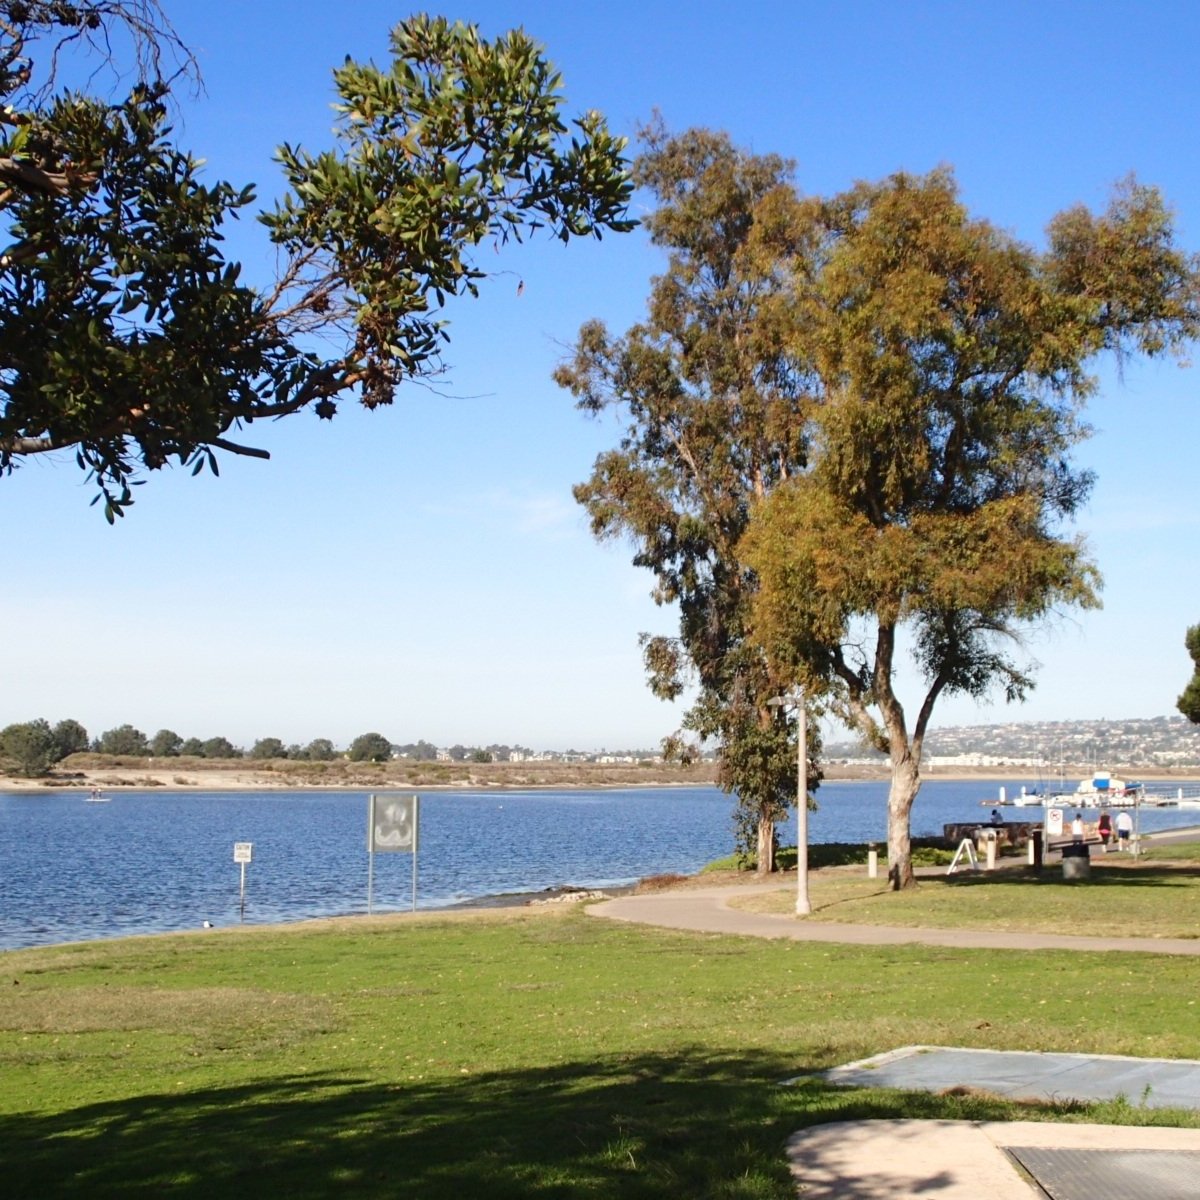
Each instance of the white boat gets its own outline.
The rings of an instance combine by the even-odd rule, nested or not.
[[[111,797],[106,796],[98,789],[92,789],[91,793],[85,798],[85,803],[110,803]]]

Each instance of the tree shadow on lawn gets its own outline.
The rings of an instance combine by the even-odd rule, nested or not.
[[[788,1136],[803,1125],[865,1117],[923,1116],[1007,1119],[1015,1106],[992,1097],[974,1098],[966,1110],[962,1098],[833,1088],[816,1076],[780,1087],[797,1069],[797,1058],[761,1051],[724,1055],[700,1048],[669,1055],[652,1054],[391,1085],[330,1074],[288,1078],[172,1095],[149,1095],[90,1105],[57,1115],[25,1114],[0,1117],[0,1169],[5,1195],[17,1197],[285,1197],[291,1200],[351,1193],[356,1197],[418,1197],[422,1200],[523,1197],[719,1197],[725,1200],[795,1200],[782,1149]]]
[[[1190,881],[1200,878],[1200,866],[1192,864],[1186,865],[1106,862],[1107,855],[1091,858],[1092,867],[1088,880],[1071,882],[1071,887],[1187,887]],[[982,871],[943,876],[932,876],[922,882],[937,882],[953,887],[980,885],[1061,885],[1065,882],[1057,862],[1049,863],[1039,872],[1030,867],[1008,868],[991,872]]]

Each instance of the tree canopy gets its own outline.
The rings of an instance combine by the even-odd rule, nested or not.
[[[1177,701],[1177,709],[1194,724],[1200,724],[1200,624],[1188,628],[1185,638],[1185,646],[1193,664],[1193,674]]]
[[[723,135],[696,129],[673,138],[658,124],[643,130],[644,150],[634,163],[634,178],[658,203],[646,222],[653,241],[668,252],[667,269],[652,283],[647,319],[616,338],[596,321],[581,329],[573,357],[554,376],[589,413],[616,413],[624,428],[619,446],[597,458],[590,480],[574,489],[599,538],[626,536],[635,544],[634,562],[656,576],[655,600],[679,605],[679,635],[642,638],[651,689],[664,698],[677,699],[694,678],[698,694],[685,719],[685,732],[720,743],[720,785],[737,795],[738,847],[756,852],[760,871],[772,868],[774,826],[797,798],[796,753],[783,714],[768,704],[785,686],[760,650],[746,640],[747,605],[757,583],[736,557],[753,502],[804,466],[806,437],[800,414],[803,382],[772,313],[783,283],[774,266],[749,253],[757,208],[778,190],[789,190],[791,164],[778,157],[743,154]],[[820,777],[812,764],[810,786]],[[814,735],[811,756],[820,749]]]
[[[268,456],[239,436],[253,421],[310,411],[327,420],[349,394],[370,408],[391,403],[400,384],[437,374],[447,333],[444,309],[452,297],[476,294],[485,273],[471,256],[476,247],[519,241],[542,228],[563,241],[631,228],[623,146],[594,111],[566,124],[559,78],[535,43],[518,30],[489,43],[471,26],[418,15],[394,27],[387,67],[348,61],[336,71],[336,146],[316,154],[285,143],[278,151],[288,190],[261,222],[284,256],[280,277],[266,290],[248,286],[221,252],[222,226],[254,203],[253,187],[201,182],[198,161],[171,140],[169,84],[160,77],[162,44],[179,45],[155,0],[0,1],[0,234],[8,243],[0,257],[0,473],[29,456],[70,447],[97,485],[110,521],[130,504],[137,474],[174,462],[217,471],[217,452]],[[141,78],[119,102],[51,90],[51,68],[64,44],[105,41],[114,28],[132,34]]]
[[[1009,700],[1022,697],[1033,681],[1019,654],[1021,630],[1059,609],[1096,604],[1099,576],[1081,541],[1063,530],[1088,492],[1092,477],[1072,461],[1072,451],[1087,434],[1080,408],[1096,386],[1086,367],[1103,350],[1125,355],[1179,350],[1200,328],[1196,262],[1175,245],[1170,218],[1158,192],[1126,180],[1102,216],[1073,208],[1050,223],[1047,250],[1038,252],[964,210],[949,170],[919,177],[901,174],[822,200],[778,191],[757,212],[753,251],[786,283],[775,316],[781,339],[798,366],[807,465],[758,502],[741,545],[742,559],[760,583],[752,602],[754,637],[785,676],[825,692],[828,702],[890,758],[889,863],[894,887],[912,883],[908,821],[919,784],[923,740],[937,699],[955,692],[981,698],[998,686]],[[906,630],[924,688],[914,716],[902,705],[896,678]]]
[[[45,774],[60,757],[50,725],[43,718],[27,722],[11,724],[0,731],[0,757],[9,761],[20,775],[34,777]]]
[[[143,732],[129,724],[124,724],[101,733],[96,745],[97,751],[104,754],[119,756],[145,756],[151,752],[148,740]]]
[[[392,756],[391,743],[387,738],[376,732],[370,732],[358,736],[353,740],[348,749],[347,756],[350,761],[361,762],[365,761],[376,762],[386,761]]]

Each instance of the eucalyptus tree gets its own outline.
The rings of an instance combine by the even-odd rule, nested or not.
[[[1176,246],[1169,215],[1157,191],[1126,181],[1101,216],[1074,207],[1051,221],[1046,249],[1039,252],[964,210],[948,170],[922,177],[899,175],[826,199],[776,195],[760,215],[754,252],[788,284],[777,325],[803,380],[801,413],[809,462],[758,504],[742,544],[743,561],[760,582],[753,601],[755,638],[787,678],[826,690],[827,702],[891,760],[888,818],[889,873],[895,889],[913,883],[909,830],[928,724],[939,698],[956,693],[980,698],[996,688],[1013,701],[1033,686],[1020,635],[1056,610],[1096,605],[1099,577],[1082,541],[1065,528],[1090,490],[1091,475],[1073,462],[1072,451],[1087,434],[1081,407],[1097,385],[1087,369],[1098,356],[1178,352],[1200,329],[1196,261]],[[898,683],[907,636],[920,683],[915,714],[905,710]]]
[[[0,238],[7,242],[0,263],[0,474],[31,456],[68,448],[94,481],[110,522],[130,504],[136,474],[175,462],[217,472],[217,452],[267,458],[237,432],[255,421],[307,412],[332,419],[342,397],[354,396],[370,409],[391,403],[400,384],[439,373],[449,299],[477,293],[485,272],[472,254],[545,230],[564,241],[632,227],[625,213],[630,190],[622,149],[597,112],[586,112],[567,129],[559,77],[536,44],[518,30],[489,42],[473,27],[418,15],[394,27],[387,67],[348,60],[332,74],[337,92],[335,146],[316,154],[286,143],[277,152],[288,190],[262,221],[281,254],[280,277],[266,290],[248,286],[222,252],[222,226],[254,203],[253,187],[201,182],[201,163],[172,141],[162,49],[179,50],[184,69],[191,64],[156,0],[0,0]],[[136,50],[137,83],[116,103],[53,89],[53,66],[72,45],[110,46],[128,33]]]
[[[759,871],[773,868],[774,827],[797,796],[796,759],[784,717],[767,703],[782,690],[782,681],[761,651],[746,640],[746,619],[756,580],[738,561],[736,550],[755,498],[762,497],[805,465],[806,435],[798,414],[802,380],[772,312],[783,282],[774,266],[749,253],[758,207],[776,191],[791,192],[789,161],[743,153],[723,134],[696,129],[674,137],[657,124],[643,131],[644,150],[634,163],[634,178],[658,203],[646,222],[653,243],[668,251],[666,271],[652,282],[647,319],[615,338],[597,320],[582,327],[572,356],[554,375],[587,413],[616,415],[623,428],[619,446],[598,456],[590,479],[574,489],[598,538],[627,537],[635,547],[633,563],[654,573],[656,602],[679,606],[679,632],[673,637],[643,635],[642,644],[651,690],[673,700],[694,680],[697,696],[683,720],[687,733],[720,743],[720,786],[737,795],[738,847],[756,850]],[[682,736],[668,740],[668,751],[677,753],[685,744]],[[810,782],[820,776],[810,763]]]

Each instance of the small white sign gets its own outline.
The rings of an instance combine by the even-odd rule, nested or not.
[[[246,842],[239,842],[234,844],[234,848],[233,859],[234,863],[252,863],[252,852],[253,844]]]
[[[1057,808],[1051,808],[1047,810],[1046,819],[1046,830],[1048,835],[1053,836],[1058,836],[1062,834],[1063,830],[1063,813],[1061,809]]]

